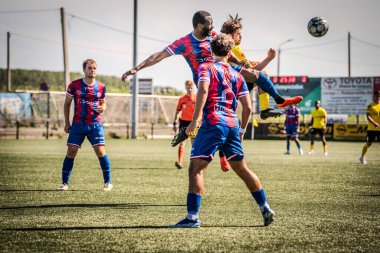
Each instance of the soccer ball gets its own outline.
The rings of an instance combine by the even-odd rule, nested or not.
[[[313,17],[308,23],[307,27],[309,34],[313,36],[314,37],[321,37],[325,35],[328,31],[329,27],[328,22],[322,17]]]

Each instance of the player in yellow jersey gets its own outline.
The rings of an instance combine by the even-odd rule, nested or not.
[[[315,102],[315,107],[316,108],[311,111],[312,120],[311,118],[311,127],[310,131],[311,135],[311,142],[309,154],[310,155],[314,154],[314,142],[316,134],[319,134],[321,138],[323,145],[324,151],[324,155],[328,155],[327,148],[327,143],[325,137],[325,133],[327,122],[327,113],[325,109],[320,106],[320,101],[318,100],[316,101]]]
[[[231,51],[235,56],[238,60],[245,63],[245,67],[252,67],[257,70],[261,71],[274,59],[276,55],[276,51],[271,48],[268,52],[267,56],[262,62],[256,61],[249,61],[245,54],[240,46],[242,39],[242,29],[241,18],[239,18],[237,14],[235,18],[230,15],[230,19],[222,24],[221,32],[230,35],[233,39],[235,43],[234,47]],[[282,112],[273,109],[269,107],[269,94],[264,92],[262,89],[258,88],[260,105],[260,118],[264,120],[270,117],[278,117],[282,115]],[[257,85],[253,83],[247,83],[250,92]],[[268,76],[268,74],[264,71],[262,72]]]
[[[368,123],[366,142],[367,143],[363,146],[362,153],[360,159],[359,159],[362,164],[367,164],[365,157],[365,153],[366,154],[368,149],[376,139],[380,142],[380,91],[376,91],[374,94],[374,102],[368,105],[366,115],[367,115]]]

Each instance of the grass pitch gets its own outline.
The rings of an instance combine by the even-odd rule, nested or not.
[[[286,141],[243,141],[248,165],[260,178],[265,188],[269,202],[277,215],[274,224],[264,228],[261,215],[249,192],[233,171],[225,173],[220,170],[218,161],[212,162],[206,172],[206,190],[203,197],[200,216],[202,223],[201,229],[168,229],[167,225],[175,223],[186,215],[187,169],[177,170],[174,166],[177,154],[177,148],[170,148],[170,140],[107,140],[107,151],[111,161],[114,189],[110,192],[102,192],[103,180],[98,161],[87,140],[76,158],[70,184],[70,191],[60,192],[56,190],[60,184],[62,162],[66,151],[65,140],[35,141],[10,141],[0,140],[0,165],[1,169],[0,186],[0,252],[100,252],[110,251],[125,252],[299,252],[378,252],[380,244],[380,147],[377,142],[369,149],[366,166],[359,164],[358,159],[363,143],[339,142],[329,142],[329,156],[322,156],[322,143],[316,142],[316,154],[312,156],[299,156],[292,142],[292,155],[283,155]],[[304,141],[303,148],[307,152],[309,143]],[[187,158],[190,149],[188,144],[186,151]]]

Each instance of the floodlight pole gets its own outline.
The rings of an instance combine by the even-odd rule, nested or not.
[[[281,50],[281,46],[294,40],[292,37],[291,39],[289,39],[279,44],[277,52],[278,52],[277,55],[277,76],[280,76],[280,58]]]
[[[132,131],[131,135],[132,139],[137,139],[138,135],[138,93],[139,89],[138,85],[138,81],[137,72],[134,76],[133,81],[132,112]],[[137,5],[137,0],[134,0],[134,12],[133,41],[133,66],[137,66],[137,38],[138,34],[137,25],[137,16],[138,12]]]
[[[349,31],[348,34],[348,77],[351,77],[351,35]]]
[[[6,91],[9,92],[11,91],[11,77],[10,60],[10,39],[11,35],[10,32],[7,32],[7,86]]]
[[[65,92],[70,82],[70,69],[69,71],[68,48],[67,36],[66,21],[65,12],[63,7],[60,8],[61,19],[62,39],[63,46],[63,50],[64,70],[64,78]]]

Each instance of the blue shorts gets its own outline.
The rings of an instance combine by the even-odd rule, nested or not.
[[[101,145],[104,146],[105,144],[105,140],[103,126],[102,124],[93,124],[93,125],[81,123],[73,123],[70,130],[69,135],[67,142],[67,145],[74,145],[80,147],[84,140],[87,135],[87,138],[90,142],[92,146],[97,146]]]
[[[286,132],[286,135],[289,136],[298,137],[298,131],[297,133],[298,128],[299,127],[295,125],[291,126],[288,126],[288,124],[285,128]]]
[[[194,140],[191,152],[190,159],[200,158],[208,161],[212,161],[215,154],[217,150],[223,151],[226,156],[227,160],[232,161],[240,161],[244,159],[244,155],[240,138],[238,128],[231,128],[226,126],[212,125],[208,125],[204,126],[201,126]]]

